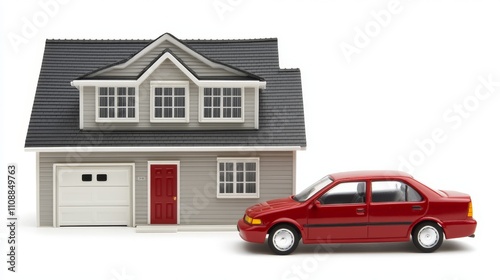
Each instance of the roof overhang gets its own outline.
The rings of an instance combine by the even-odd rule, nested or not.
[[[25,151],[30,152],[73,152],[80,153],[103,152],[231,152],[229,151],[247,152],[282,151],[292,151],[305,150],[305,147],[295,146],[207,146],[203,147],[199,146],[195,147],[191,147],[187,146],[183,147],[136,147],[138,146],[130,147],[92,147],[80,146],[78,147],[33,147],[25,148]]]

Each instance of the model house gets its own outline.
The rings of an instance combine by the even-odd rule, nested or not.
[[[25,145],[26,150],[36,153],[37,222],[39,226],[101,226],[116,225],[131,226],[155,224],[176,225],[234,225],[248,206],[260,202],[293,194],[295,190],[296,152],[306,147],[306,141],[300,70],[279,68],[278,43],[276,39],[228,40],[180,40],[170,34],[164,34],[154,41],[134,40],[47,40]]]

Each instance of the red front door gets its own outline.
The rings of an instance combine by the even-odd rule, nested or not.
[[[150,200],[150,210],[151,224],[177,224],[177,165],[151,165],[150,169]]]

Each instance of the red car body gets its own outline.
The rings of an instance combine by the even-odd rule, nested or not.
[[[331,174],[323,179],[323,187],[308,197],[303,194],[269,201],[252,206],[247,209],[244,217],[238,221],[238,228],[241,238],[250,242],[263,243],[269,234],[268,244],[276,254],[287,254],[294,250],[300,238],[304,244],[325,243],[397,242],[413,239],[415,246],[425,252],[432,252],[440,246],[443,239],[474,236],[477,222],[472,218],[472,203],[469,195],[453,191],[436,191],[415,180],[411,175],[397,171],[358,171]],[[334,188],[344,183],[343,187],[357,182],[359,193],[339,192],[338,197],[358,196],[357,201],[346,203],[340,200],[329,204],[322,202],[328,193],[333,193],[332,201],[336,200]],[[402,197],[397,201],[379,201],[385,199],[376,197],[400,192]],[[392,188],[393,183],[400,186],[393,190],[377,192],[379,184],[387,184]],[[293,239],[291,244],[287,244],[286,238]],[[281,248],[279,242],[286,242]],[[371,186],[378,186],[373,191]]]

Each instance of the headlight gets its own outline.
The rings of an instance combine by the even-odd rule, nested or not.
[[[251,218],[251,217],[247,215],[246,214],[244,219],[248,224],[255,225],[261,225],[262,223],[261,219],[259,219]]]

